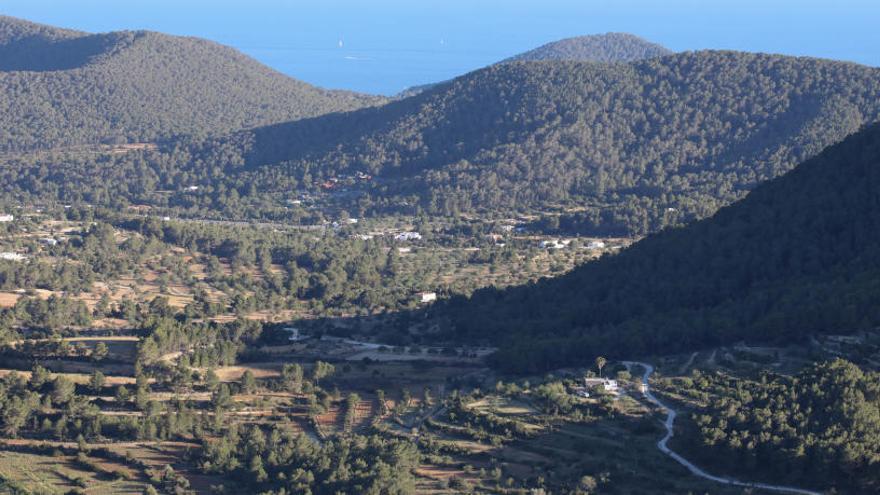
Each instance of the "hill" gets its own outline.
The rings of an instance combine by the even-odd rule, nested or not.
[[[503,291],[488,289],[476,292],[470,299],[458,298],[429,310],[437,319],[450,322],[448,339],[469,341],[489,341],[503,347],[494,360],[498,366],[519,371],[534,371],[590,361],[597,353],[622,358],[697,349],[741,340],[789,343],[806,340],[809,335],[824,332],[845,333],[880,325],[880,205],[880,125],[874,125],[827,149],[781,177],[755,188],[746,198],[717,212],[714,216],[682,228],[669,229],[649,237],[618,254],[584,265],[561,277]]]
[[[618,62],[626,62],[668,55],[674,53],[660,45],[650,42],[632,34],[622,33],[607,33],[599,35],[588,35],[570,38],[548,43],[539,47],[498,62],[503,63],[521,61],[540,61],[544,60],[567,61]],[[413,96],[444,83],[433,83],[410,87],[398,94],[396,98],[404,98]]]
[[[382,99],[358,94],[320,89],[278,73],[233,49],[202,39],[171,36],[145,31],[90,34],[54,28],[0,15],[0,150],[21,150],[98,143],[149,141],[180,133],[227,133],[246,128],[357,108],[376,103]]]
[[[607,33],[599,35],[589,35],[569,38],[545,44],[537,48],[509,58],[501,62],[555,60],[570,61],[622,62],[641,60],[669,55],[673,52],[658,44],[647,41],[635,35],[624,33]]]
[[[600,235],[637,235],[709,215],[761,182],[790,170],[794,165],[880,116],[880,69],[833,61],[745,53],[708,51],[674,55],[626,64],[603,64],[580,62],[511,62],[477,71],[421,94],[386,106],[261,128],[204,147],[196,153],[212,167],[225,161],[240,180],[268,190],[315,186],[332,176],[364,172],[376,177],[374,184],[358,202],[359,208],[447,214],[474,212],[498,216],[527,211],[564,210],[548,227]]]

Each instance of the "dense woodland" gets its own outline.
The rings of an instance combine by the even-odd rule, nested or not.
[[[641,234],[710,214],[723,204],[739,198],[758,183],[778,175],[880,116],[878,70],[857,65],[812,59],[728,52],[695,52],[627,64],[544,62],[502,64],[472,73],[423,94],[378,108],[269,127],[237,136],[241,144],[230,142],[208,146],[193,163],[198,167],[229,163],[260,188],[318,183],[338,174],[364,172],[377,177],[367,196],[356,201],[371,208],[421,209],[433,215],[476,211],[497,215],[556,204],[579,208],[584,232],[596,234]],[[242,156],[235,148],[250,150]]]
[[[58,29],[0,16],[0,151],[29,150],[107,143],[148,142],[178,134],[226,133],[250,127],[356,108],[382,102],[381,98],[320,89],[282,75],[230,48],[202,39],[170,36],[146,31],[90,34]]]
[[[621,357],[679,351],[710,346],[742,339],[797,343],[814,332],[843,332],[876,327],[880,322],[876,301],[880,295],[880,239],[877,235],[880,219],[880,172],[880,126],[875,125],[822,152],[782,177],[759,186],[744,199],[720,211],[712,218],[652,235],[619,254],[583,265],[564,276],[506,290],[490,288],[476,292],[471,299],[455,298],[430,310],[435,317],[451,319],[449,338],[496,342],[503,347],[494,362],[505,369],[540,370],[581,362],[599,352]]]
[[[508,58],[503,62],[554,60],[608,62],[625,62],[660,57],[674,53],[664,47],[628,33],[607,33],[605,34],[574,37],[548,43],[532,50]]]
[[[727,472],[738,470],[751,474],[757,473],[774,482],[807,483],[827,489],[832,486],[845,493],[876,493],[880,486],[880,379],[877,373],[863,372],[858,366],[843,360],[813,364],[793,377],[764,374],[752,381],[719,374],[697,373],[687,381],[692,385],[691,391],[698,398],[707,399],[705,408],[694,414],[694,419],[699,428],[698,444],[692,448],[706,461],[721,467]]]
[[[467,212],[498,216],[556,208],[559,230],[592,235],[641,235],[711,215],[718,208],[741,197],[760,182],[776,176],[880,116],[878,70],[849,63],[733,52],[694,52],[623,64],[548,61],[500,64],[467,75],[419,95],[378,107],[261,128],[218,139],[183,138],[163,143],[159,152],[141,151],[115,155],[85,156],[72,154],[10,155],[0,168],[3,190],[8,201],[48,200],[122,205],[136,203],[173,207],[197,215],[300,219],[306,214],[284,207],[282,198],[304,192],[316,195],[329,205],[361,214],[392,212],[453,216]],[[373,178],[337,188],[322,187],[328,180],[362,173]]]
[[[235,429],[218,441],[207,443],[202,466],[206,471],[230,474],[246,486],[261,493],[279,495],[306,493],[317,495],[333,495],[341,493],[355,493],[377,495],[402,495],[416,493],[412,469],[418,466],[419,452],[411,442],[385,439],[380,436],[341,438],[320,446],[302,435],[292,437],[278,430],[265,434],[260,427],[252,427],[241,434]]]
[[[668,55],[674,53],[660,45],[645,40],[637,36],[625,33],[607,33],[605,34],[580,36],[548,43],[539,47],[513,56],[497,63],[550,60],[563,61],[585,61],[610,63],[640,60]],[[433,83],[411,87],[397,95],[398,99],[415,95],[448,82]]]

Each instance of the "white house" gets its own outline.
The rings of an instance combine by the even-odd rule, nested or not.
[[[426,303],[433,302],[437,300],[437,294],[434,292],[420,292],[416,294],[416,295],[421,303]]]
[[[590,389],[595,388],[599,388],[606,392],[616,395],[619,394],[620,390],[618,381],[606,378],[585,378],[584,380],[585,388]]]
[[[48,246],[55,246],[60,242],[56,239],[52,238],[42,238],[38,241],[42,244]]]
[[[544,240],[539,243],[539,247],[543,249],[562,249],[566,247],[570,244],[571,240]]]
[[[14,216],[10,214],[2,214],[4,215],[0,215],[0,222],[10,222],[14,220]]]
[[[616,394],[619,393],[619,386],[617,381],[615,380],[606,379],[603,385],[604,391]]]
[[[419,240],[422,238],[421,233],[408,231],[409,232],[403,232],[396,235],[394,239],[398,241],[406,241]]]

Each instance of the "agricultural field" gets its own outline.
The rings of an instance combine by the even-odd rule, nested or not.
[[[24,487],[28,492],[50,495],[62,495],[78,490],[83,493],[91,495],[127,494],[136,495],[142,494],[147,485],[141,473],[137,473],[125,465],[104,460],[95,460],[85,457],[85,461],[74,456],[67,456],[59,452],[54,455],[44,455],[0,450],[0,477],[6,485]]]

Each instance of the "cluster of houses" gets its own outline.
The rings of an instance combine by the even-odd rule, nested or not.
[[[332,177],[324,181],[320,186],[323,190],[331,190],[335,189],[346,181],[350,182],[367,182],[371,181],[373,177],[369,174],[358,172],[353,175],[345,175],[338,177]]]
[[[549,240],[541,240],[538,245],[541,249],[563,249],[569,246],[573,242],[569,239],[551,239]],[[584,246],[585,249],[594,250],[606,249],[606,244],[604,241],[596,240],[592,240]]]
[[[369,240],[386,235],[393,235],[394,241],[404,242],[422,240],[422,235],[418,232],[408,231],[394,234],[381,232],[377,233],[361,233],[353,234],[352,237],[357,239],[366,241]],[[346,221],[350,224],[356,224],[358,219],[349,219]],[[410,252],[410,249],[401,247],[399,252]],[[334,226],[337,224],[334,221]]]

